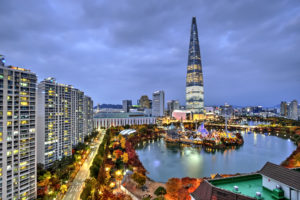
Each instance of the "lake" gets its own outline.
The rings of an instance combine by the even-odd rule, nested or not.
[[[236,149],[218,150],[214,152],[209,152],[200,147],[193,147],[167,143],[162,139],[145,142],[137,147],[136,151],[141,161],[148,172],[149,172],[148,177],[159,182],[165,182],[170,178],[175,177],[179,178],[186,177],[207,177],[214,173],[227,174],[254,172],[261,169],[267,161],[279,164],[283,161],[296,149],[296,145],[289,139],[284,139],[274,136],[266,136],[262,134],[240,132],[244,138],[244,144],[240,147]]]

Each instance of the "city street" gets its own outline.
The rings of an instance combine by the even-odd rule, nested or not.
[[[104,135],[105,134],[105,130],[101,130],[100,135],[96,138],[98,138],[98,140],[94,140],[94,145],[91,146],[91,151],[89,155],[75,177],[63,199],[64,200],[76,200],[80,199],[80,195],[84,185],[85,180],[89,177],[89,169],[91,165],[101,143]]]

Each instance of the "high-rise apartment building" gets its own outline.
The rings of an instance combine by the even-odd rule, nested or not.
[[[11,66],[5,67],[4,64],[4,59],[2,59],[0,63],[0,130],[0,199],[6,200],[21,199],[36,199],[36,123],[35,118],[36,112],[35,108],[36,100],[36,84],[37,78],[35,74],[25,69]]]
[[[186,83],[186,109],[189,110],[194,113],[200,113],[200,114],[204,113],[204,95],[203,80],[203,76],[201,60],[200,51],[196,21],[196,17],[193,17],[192,21],[189,47],[188,60],[187,72]]]
[[[84,101],[84,93],[81,91],[75,88],[72,88],[71,95],[72,100],[71,107],[71,123],[72,141],[72,145],[75,146],[79,143],[85,142],[84,141],[84,136],[85,138],[84,131],[84,121],[83,119],[84,115],[83,111]]]
[[[55,161],[60,159],[65,156],[70,156],[72,153],[72,149],[71,140],[72,136],[71,125],[71,96],[72,86],[57,83],[54,78],[47,78],[38,84],[37,107],[37,129],[38,137],[37,150],[38,163],[42,163],[46,168],[52,165]]]
[[[83,92],[69,85],[57,83],[54,78],[47,78],[38,85],[37,115],[38,153],[38,163],[42,163],[47,168],[51,166],[55,160],[59,160],[65,156],[72,156],[72,148],[80,142],[84,142],[84,137],[92,132],[93,124],[93,102],[90,97],[85,96]]]
[[[167,104],[167,111],[169,116],[172,116],[172,112],[175,110],[179,110],[180,104],[179,106],[179,101],[177,100],[170,100],[172,101],[168,101]]]
[[[164,110],[165,100],[165,96],[164,91],[157,91],[153,93],[152,106],[152,116],[156,117],[160,117],[164,116]]]
[[[93,102],[90,96],[84,96],[84,104],[83,108],[84,112],[84,118],[83,116],[84,122],[84,135],[86,136],[90,134],[92,132],[93,128]]]
[[[132,106],[132,100],[123,100],[122,103],[122,108],[124,112],[129,112],[129,111]]]
[[[288,115],[288,111],[287,113],[288,109],[288,105],[287,102],[283,101],[282,101],[280,105],[280,115],[284,117],[285,117]]]

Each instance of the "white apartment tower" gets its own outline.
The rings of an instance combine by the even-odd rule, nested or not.
[[[42,163],[47,168],[53,164],[56,160],[60,160],[64,156],[70,156],[72,152],[71,139],[71,95],[72,86],[57,83],[54,78],[47,78],[38,84],[37,107],[37,129],[38,137],[37,150],[38,163]]]
[[[164,91],[157,91],[153,93],[152,108],[152,116],[156,117],[160,117],[164,116],[164,112],[165,96]]]
[[[83,105],[84,113],[84,134],[85,136],[90,134],[92,132],[93,128],[93,102],[90,96],[84,96],[84,107]]]
[[[38,163],[43,163],[46,169],[51,166],[56,160],[60,160],[65,156],[72,156],[72,149],[80,142],[84,142],[84,137],[92,132],[93,124],[93,103],[90,97],[84,96],[83,92],[68,85],[57,83],[54,78],[48,78],[38,84],[37,122],[38,144]]]
[[[77,89],[73,88],[72,91],[72,96],[71,113],[71,117],[72,125],[71,123],[72,141],[72,145],[75,146],[79,143],[82,142],[84,142],[84,121],[83,119],[84,115],[83,111],[84,97],[84,93],[81,91]]]
[[[25,69],[11,66],[5,67],[3,56],[0,60],[0,142],[0,199],[6,200],[21,199],[36,199],[36,123],[35,119],[36,89],[36,84],[37,78],[35,74]]]

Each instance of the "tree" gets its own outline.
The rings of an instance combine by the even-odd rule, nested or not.
[[[121,145],[122,149],[125,149],[126,147],[126,139],[123,137],[122,136],[120,143],[121,141]]]
[[[170,178],[166,184],[166,186],[167,194],[174,199],[178,199],[178,193],[182,186],[181,180],[177,178],[171,178],[171,180]]]
[[[124,163],[128,163],[128,155],[129,154],[125,153],[123,155],[123,161]]]
[[[85,186],[80,196],[81,199],[86,200],[91,198],[89,197],[93,197],[95,190],[97,182],[95,178],[90,178],[85,180]]]
[[[123,127],[126,129],[129,129],[130,127],[131,126],[127,124]]]
[[[139,185],[137,186],[142,187],[146,182],[146,178],[143,174],[136,172],[134,174],[133,172],[132,179]]]
[[[66,191],[67,193],[67,185],[63,184],[62,186],[61,184],[60,191],[64,194]]]
[[[167,193],[165,188],[161,186],[160,186],[155,190],[154,194],[157,196],[161,196],[166,194]]]

